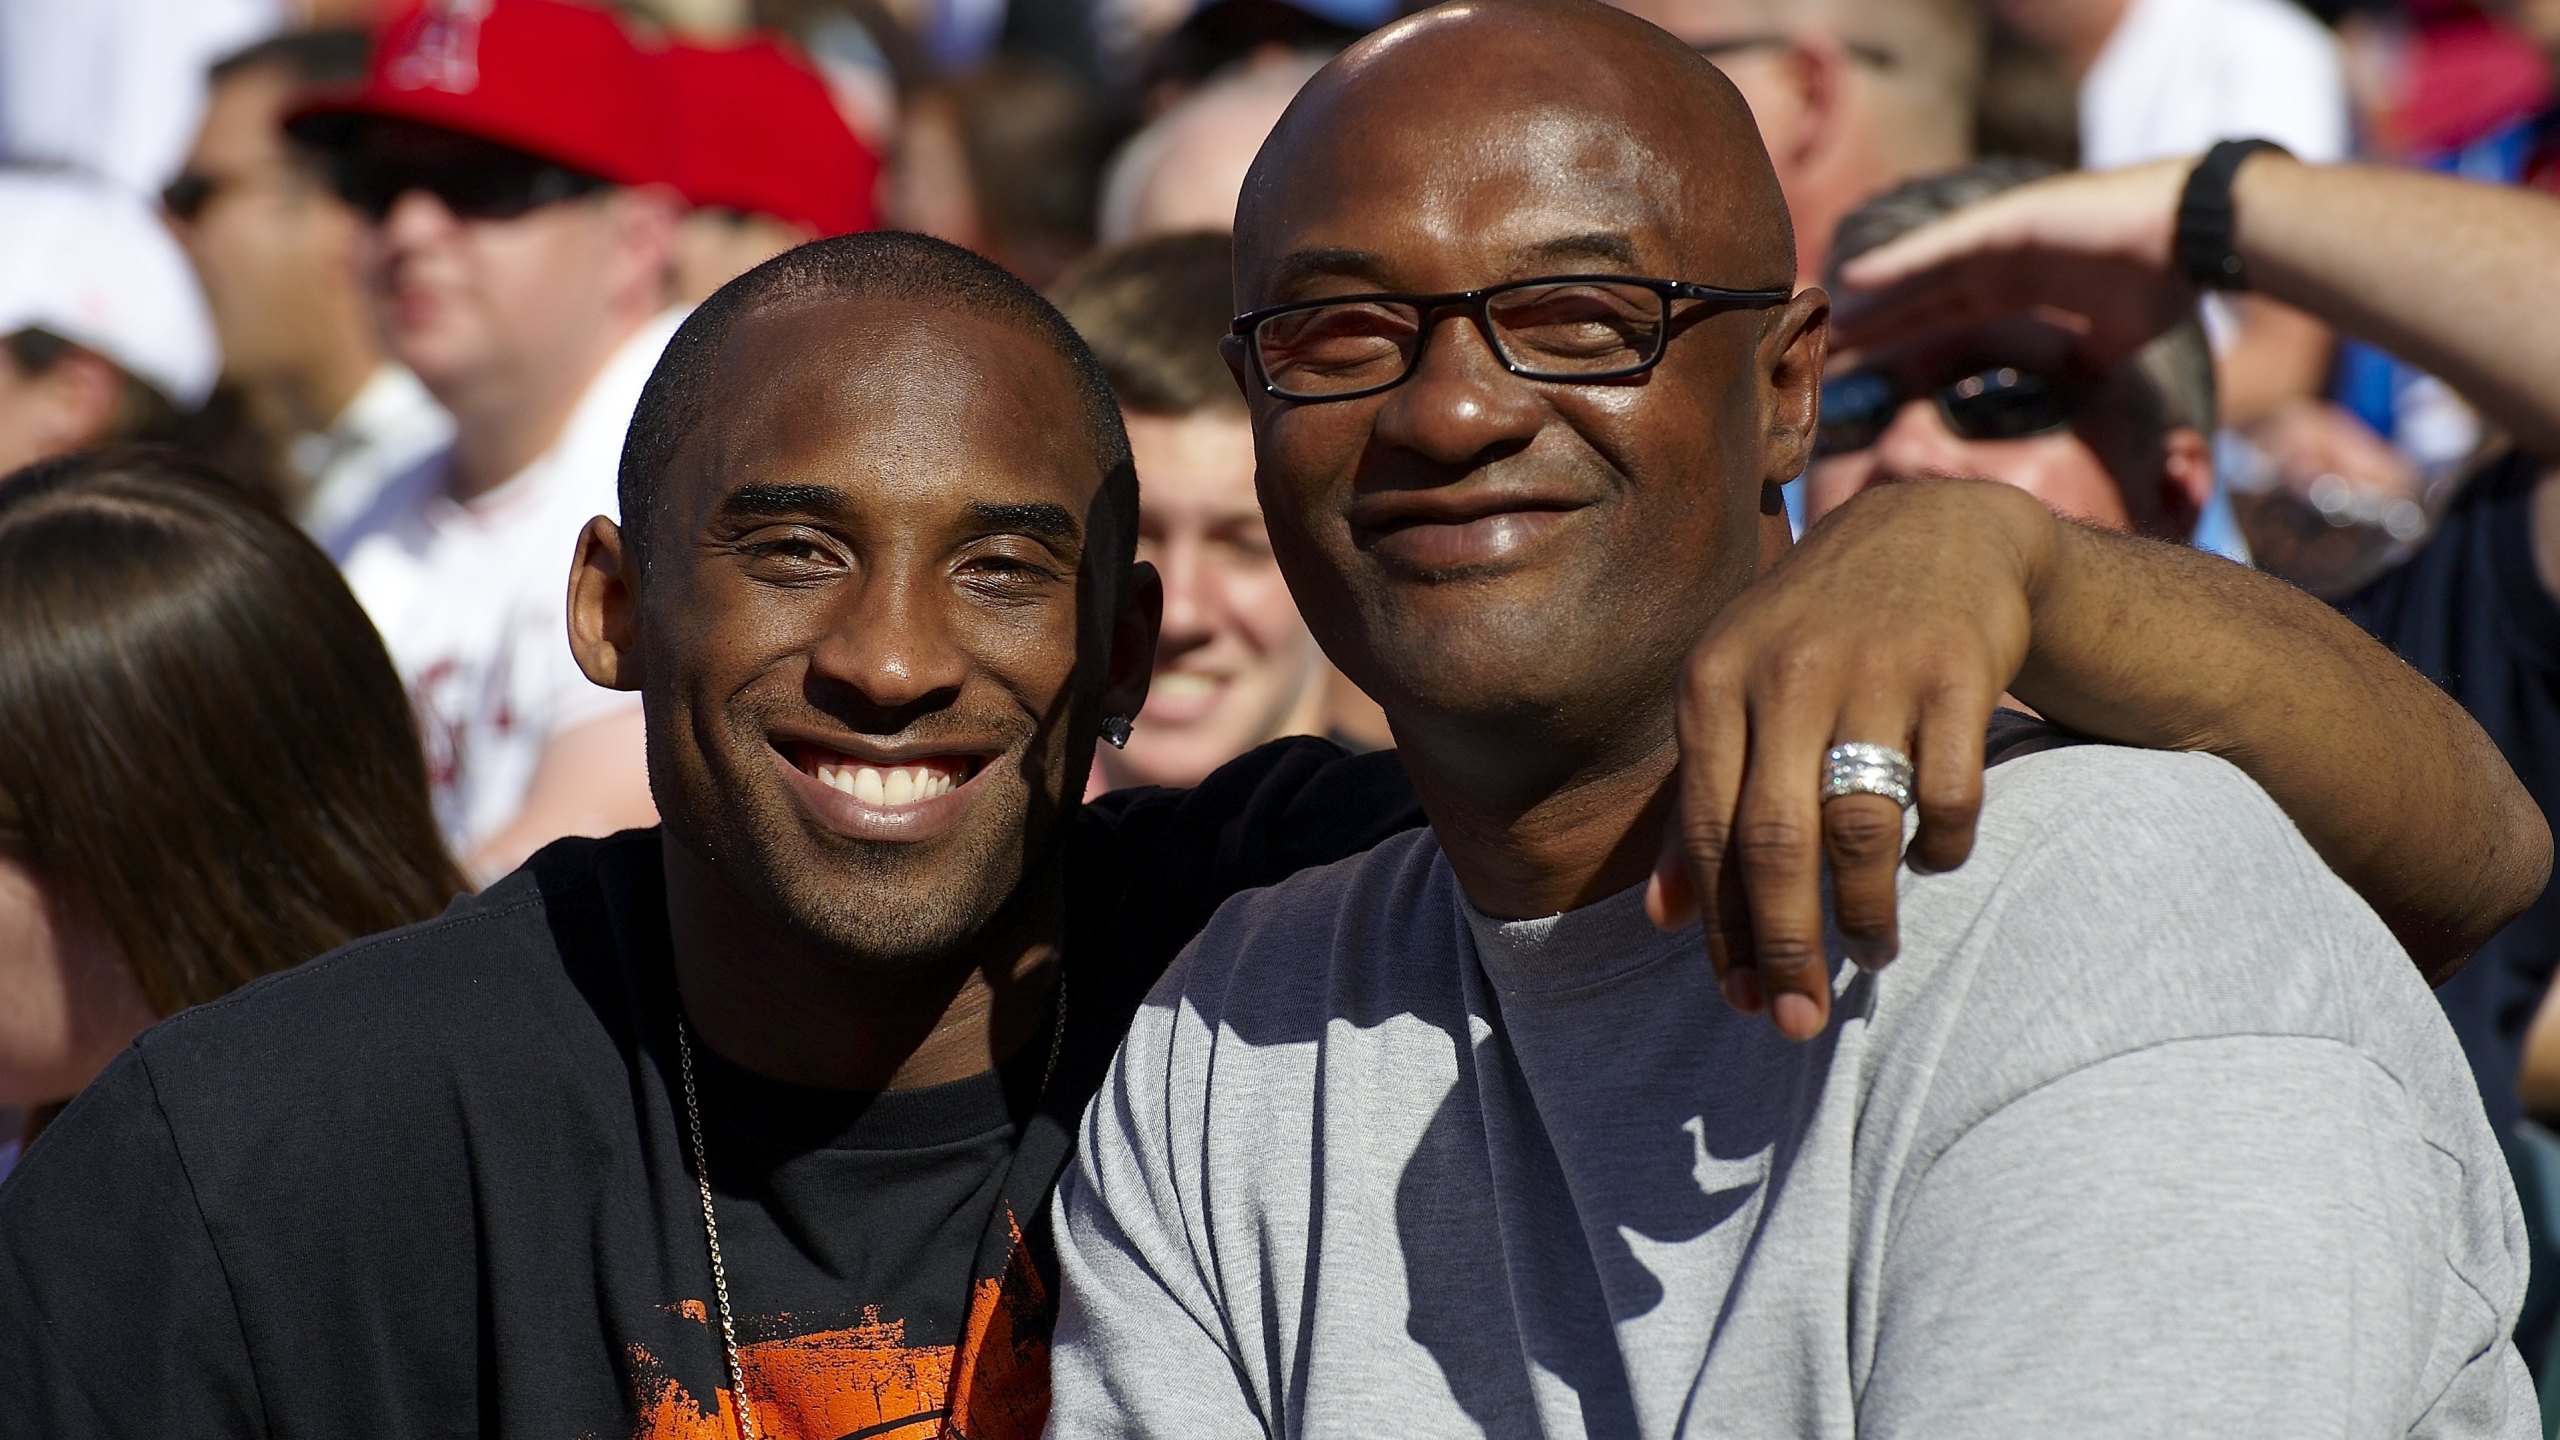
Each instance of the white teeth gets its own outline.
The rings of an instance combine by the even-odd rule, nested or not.
[[[851,792],[858,801],[873,806],[884,806],[887,802],[883,775],[877,768],[862,766],[855,769],[853,787]]]
[[[814,771],[820,782],[869,806],[893,809],[918,803],[952,792],[960,782],[959,776],[935,766],[879,767],[822,763]]]
[[[1154,690],[1168,698],[1183,700],[1193,700],[1205,697],[1217,689],[1220,682],[1210,677],[1181,672],[1169,672],[1157,675],[1151,683]]]

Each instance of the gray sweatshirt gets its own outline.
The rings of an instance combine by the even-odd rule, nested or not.
[[[1718,1000],[1698,932],[1653,933],[1633,891],[1551,919],[1499,924],[1471,908],[1429,831],[1230,903],[1157,986],[1095,1102],[1056,1206],[1064,1288],[1052,1436],[2536,1436],[2532,1386],[2508,1337],[2526,1279],[2519,1207],[2455,1039],[2407,956],[2250,781],[2217,759],[2079,746],[1995,766],[1974,859],[1951,875],[1902,878],[1902,959],[1879,976],[1835,966],[1836,1023],[1815,1043],[1791,1044]]]

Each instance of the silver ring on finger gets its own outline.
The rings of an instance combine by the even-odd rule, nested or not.
[[[1832,746],[1825,754],[1820,794],[1824,802],[1848,795],[1879,795],[1908,810],[1913,802],[1914,767],[1907,754],[1888,746],[1865,742],[1846,742]]]

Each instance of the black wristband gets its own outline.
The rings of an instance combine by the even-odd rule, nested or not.
[[[2217,290],[2244,290],[2249,287],[2244,267],[2234,248],[2235,222],[2232,189],[2237,170],[2248,158],[2264,150],[2289,155],[2281,146],[2263,139],[2226,140],[2213,146],[2187,177],[2176,218],[2174,260],[2178,269],[2199,287]]]

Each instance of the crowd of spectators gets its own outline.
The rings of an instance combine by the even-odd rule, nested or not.
[[[1384,710],[1327,655],[1292,589],[1315,561],[1275,543],[1257,487],[1257,395],[1280,396],[1237,299],[1236,213],[1266,141],[1326,62],[1421,3],[1325,0],[13,0],[0,7],[0,998],[0,1176],[129,1041],[162,1018],[500,881],[554,841],[655,825],[668,790],[661,696],[596,657],[627,642],[607,600],[573,646],[568,576],[662,563],[589,522],[623,513],[644,414],[689,314],[774,258],[832,236],[911,230],[982,257],[1053,302],[1119,405],[1157,618],[1144,701],[1077,775],[1081,795],[1197,786],[1270,741],[1312,734],[1357,754],[1395,748]],[[2560,3],[2543,0],[1613,0],[1717,65],[1749,107],[1792,227],[1795,285],[1826,288],[1835,307],[1807,462],[1782,496],[1799,535],[1893,484],[1955,477],[2013,485],[2073,521],[2221,555],[2306,589],[2381,641],[2470,713],[2548,823],[2560,823],[2560,417],[2542,361],[2560,373],[2560,231],[2560,139]],[[2560,1002],[2560,886],[2547,887],[2436,988],[2517,1184],[2539,1265],[2514,1331],[2527,1365],[2560,1398]],[[2272,775],[2233,754],[2423,961],[2425,946]],[[2180,269],[2216,239],[2180,231],[2180,201],[2219,163],[2225,277]],[[904,261],[928,288],[987,295],[934,251]],[[1401,788],[1339,839],[1411,824]],[[947,786],[950,777],[866,771],[845,786]],[[2272,173],[2252,139],[2302,164]]]

